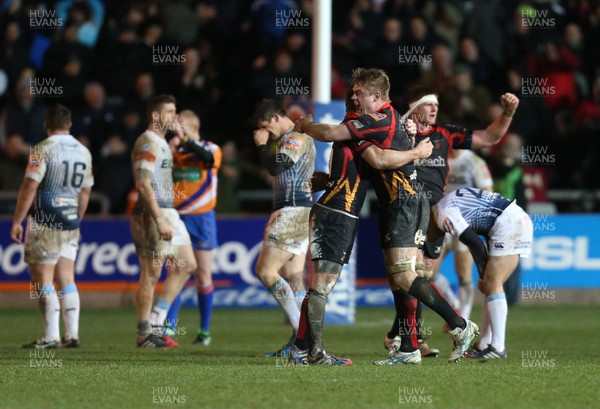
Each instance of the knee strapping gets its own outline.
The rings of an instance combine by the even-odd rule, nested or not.
[[[420,276],[421,276],[429,280],[433,279],[434,272],[433,268],[429,269],[427,269],[426,265],[423,263],[417,263],[415,272]]]
[[[405,258],[397,261],[390,265],[386,265],[386,268],[390,276],[411,271],[415,271],[416,267],[416,257],[411,257]]]
[[[316,269],[315,273],[339,274],[340,274],[342,269],[342,265],[338,263],[327,260],[325,260],[319,259],[321,260],[316,260]]]

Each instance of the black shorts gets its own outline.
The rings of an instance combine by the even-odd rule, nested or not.
[[[380,205],[379,218],[380,240],[381,248],[385,249],[401,247],[404,248],[417,247],[421,247],[425,239],[430,212],[428,200],[418,195],[407,196],[402,196],[388,206],[382,207]]]
[[[312,260],[326,260],[341,264],[347,264],[349,259],[357,232],[359,219],[335,210],[317,204],[312,207],[310,214],[310,250]]]
[[[429,259],[437,259],[440,257],[442,248],[444,241],[445,233],[440,230],[437,226],[435,222],[434,218],[431,214],[430,218],[427,232],[425,241],[423,245],[423,252],[425,257]]]

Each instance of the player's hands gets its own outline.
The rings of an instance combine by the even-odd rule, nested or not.
[[[417,133],[417,126],[415,122],[411,119],[406,119],[405,122],[405,128],[407,132],[410,137],[414,137]]]
[[[505,113],[509,115],[510,116],[512,116],[516,110],[519,104],[519,100],[517,96],[511,93],[506,93],[501,96],[500,100],[501,104],[504,109]]]
[[[265,129],[255,129],[253,133],[254,143],[258,146],[267,144],[269,140],[269,131]]]
[[[324,172],[314,172],[311,179],[311,192],[314,193],[325,189],[328,182],[329,176],[330,175]]]
[[[172,129],[175,134],[175,136],[181,138],[182,141],[184,137],[184,129],[182,124],[175,116],[172,123]]]
[[[311,114],[310,114],[305,117],[300,117],[295,123],[294,130],[297,132],[303,133],[302,126],[306,124],[311,123],[313,122],[313,118]]]
[[[418,143],[416,147],[414,149],[419,159],[423,159],[429,157],[432,153],[433,146],[431,142],[429,136]]]
[[[170,241],[172,238],[172,231],[171,227],[166,221],[163,217],[161,217],[157,219],[157,227],[159,235],[160,240]]]
[[[19,244],[22,242],[23,236],[23,228],[21,224],[17,224],[13,224],[10,231],[10,236],[13,242]]]

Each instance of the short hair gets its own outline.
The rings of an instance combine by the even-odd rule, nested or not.
[[[195,125],[199,128],[198,129],[199,131],[200,129],[201,122],[199,117],[191,110],[184,110],[178,113],[179,118],[184,118],[186,119],[194,125]]]
[[[274,114],[278,114],[283,117],[287,117],[287,114],[283,107],[279,102],[272,99],[264,99],[256,105],[254,113],[252,117],[252,121],[253,125],[258,126],[259,123],[265,121],[270,121]]]
[[[47,130],[65,130],[71,128],[71,112],[68,108],[61,104],[56,104],[49,107],[46,112],[44,118],[44,125]]]
[[[356,85],[363,86],[368,90],[371,95],[380,92],[383,100],[388,101],[389,99],[390,81],[388,75],[382,69],[372,68],[367,69],[363,68],[358,68],[354,70],[353,69],[351,81],[352,86]]]
[[[411,87],[408,92],[408,102],[409,104],[419,100],[421,98],[426,95],[428,95],[432,94],[437,95],[434,89],[431,87],[423,85],[416,85],[412,87]]]
[[[147,113],[149,118],[152,119],[152,112],[157,111],[155,112],[160,112],[164,105],[170,103],[176,104],[176,98],[171,95],[165,94],[161,94],[163,95],[158,95],[151,97],[148,103],[147,108]]]

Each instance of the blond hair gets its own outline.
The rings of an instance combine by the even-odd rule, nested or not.
[[[368,90],[370,95],[372,95],[378,92],[380,93],[384,101],[388,101],[389,97],[390,83],[388,75],[382,69],[372,68],[367,69],[363,68],[357,68],[352,73],[351,83],[353,87],[355,85],[363,86]]]

